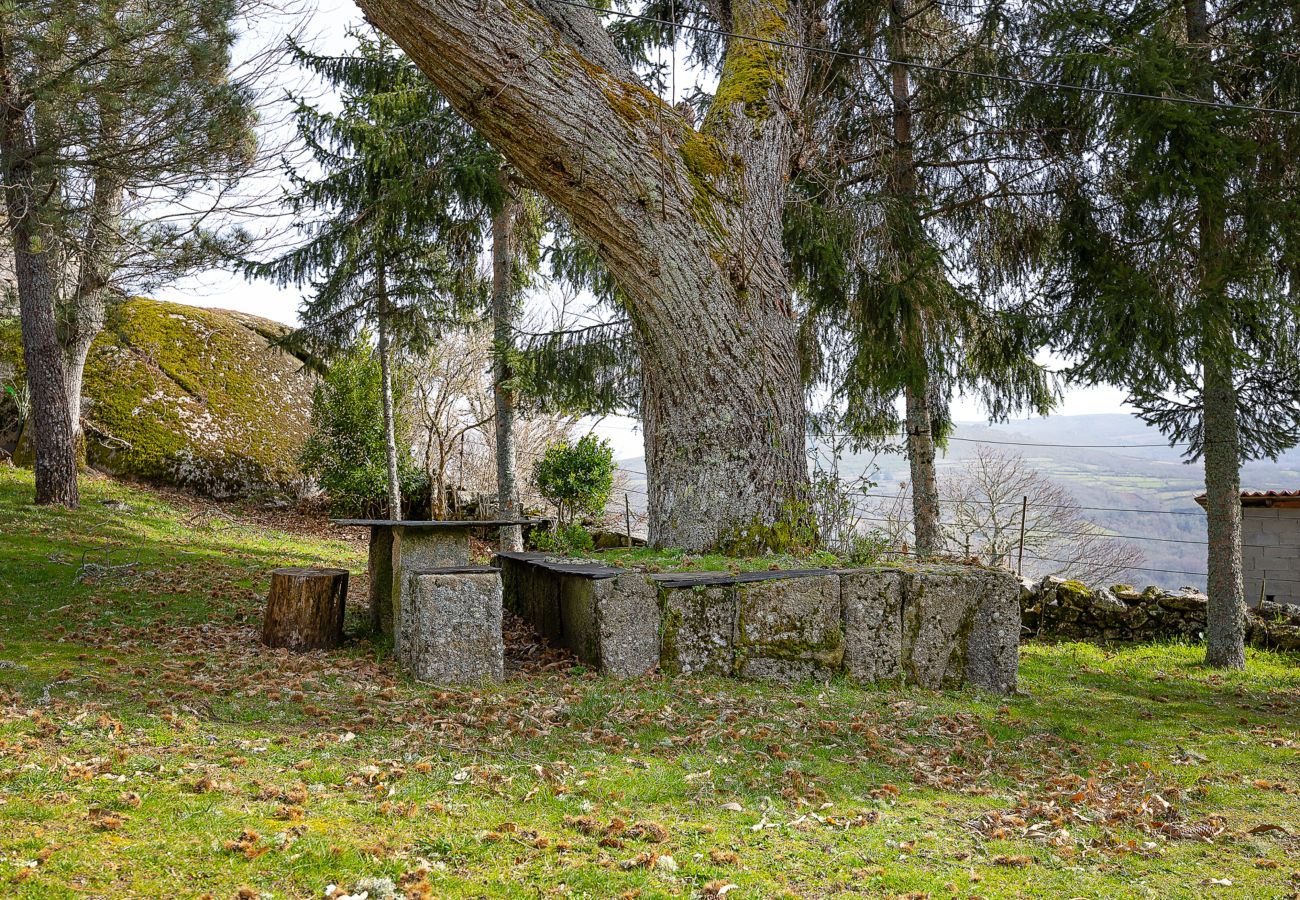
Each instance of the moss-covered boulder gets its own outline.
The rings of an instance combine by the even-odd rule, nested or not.
[[[93,346],[87,363],[82,409],[88,463],[111,473],[158,482],[217,497],[266,491],[294,492],[303,484],[296,460],[309,433],[313,378],[301,361],[272,343],[289,330],[285,325],[242,313],[134,298],[115,306],[107,326]],[[22,356],[15,326],[4,330],[2,355],[12,364]]]

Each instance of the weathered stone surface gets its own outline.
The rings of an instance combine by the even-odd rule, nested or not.
[[[718,675],[732,675],[734,661],[734,649],[737,608],[736,591],[734,585],[682,587],[667,587],[660,584],[658,600],[662,617],[661,665],[665,671],[674,674],[704,673]]]
[[[418,680],[445,683],[460,683],[502,678],[504,673],[504,650],[502,636],[502,592],[500,574],[496,569],[465,568],[440,571],[409,570],[407,574],[410,586],[407,602],[401,607],[398,631],[404,636],[398,652],[398,660]]]
[[[902,660],[907,681],[932,690],[960,686],[965,671],[968,642],[984,579],[975,569],[972,575],[960,569],[935,569],[909,571],[904,588]]]
[[[86,365],[82,410],[88,462],[99,469],[218,497],[242,496],[265,491],[296,496],[308,486],[297,461],[310,430],[311,398],[316,376],[276,342],[290,327],[244,313],[132,298],[112,306],[105,329],[93,343]],[[0,327],[0,372],[9,368],[11,376],[21,372],[21,342],[16,327]],[[13,432],[11,450],[30,444],[19,432]]]
[[[828,678],[841,667],[844,651],[840,603],[839,575],[830,574],[766,580],[739,584],[736,589],[737,618],[734,667],[740,676],[783,681]]]
[[[660,614],[655,588],[642,574],[596,564],[584,564],[543,554],[505,553],[496,556],[502,568],[505,605],[530,623],[543,636],[574,651],[579,658],[606,674],[618,677],[635,677],[651,671],[659,664]]]
[[[1008,572],[984,571],[982,586],[976,596],[978,604],[970,629],[966,652],[964,678],[965,684],[1000,693],[1012,693],[1017,689],[1019,648],[1021,635],[1020,586],[1016,578]]]
[[[599,647],[597,664],[602,673],[620,677],[636,677],[653,671],[659,666],[661,617],[655,587],[639,574],[627,573],[613,578],[592,582],[595,608],[595,624]]]
[[[638,675],[658,665],[667,673],[729,675],[787,681],[828,677],[840,671],[862,681],[902,678],[931,689],[968,683],[996,691],[1015,690],[1020,630],[1020,586],[1012,574],[963,566],[871,569],[847,571],[811,570],[779,572],[646,574],[629,572],[590,562],[552,559],[536,554],[501,554],[508,603],[536,624],[556,620],[556,635],[585,660],[612,675]]]
[[[410,577],[413,572],[444,568],[462,568],[468,566],[468,541],[462,535],[449,531],[393,526],[391,530],[391,618],[395,623],[404,621],[404,610],[412,588]],[[398,627],[393,633],[395,650],[400,657],[406,636],[404,628]],[[380,620],[384,620],[385,614],[381,605]]]
[[[866,682],[900,679],[903,675],[902,658],[902,599],[905,573],[897,569],[882,569],[847,572],[840,576],[840,589],[844,634],[844,670],[849,677]]]
[[[1107,589],[1092,589],[1076,582],[1047,577],[1021,596],[1022,617],[1030,635],[1051,639],[1124,641],[1145,641],[1174,639],[1201,640],[1206,627],[1207,601],[1205,594],[1191,588],[1171,591],[1152,586],[1140,591],[1126,584]],[[1265,601],[1260,607],[1249,610],[1246,641],[1256,646],[1285,648],[1291,640],[1286,629],[1300,626],[1300,608]]]
[[[368,555],[369,596],[371,628],[386,635],[393,635],[393,536],[390,528],[370,528]]]

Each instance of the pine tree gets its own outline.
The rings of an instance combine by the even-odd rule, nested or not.
[[[1025,59],[1045,61],[1031,73],[1045,79],[1216,105],[1202,105],[1050,89],[1027,91],[1022,112],[1057,160],[1046,181],[1060,233],[1044,295],[1046,329],[1059,349],[1077,360],[1070,373],[1077,382],[1121,384],[1141,416],[1204,464],[1208,534],[1207,664],[1230,668],[1244,667],[1244,602],[1241,570],[1240,467],[1245,459],[1276,456],[1300,438],[1300,117],[1225,108],[1229,103],[1300,109],[1300,5],[1272,0],[1219,3],[1144,4],[1122,10],[1105,2],[1050,2],[1034,4],[1023,35]]]
[[[472,133],[413,64],[386,38],[361,29],[351,33],[357,45],[355,54],[328,58],[294,47],[298,61],[338,90],[341,110],[328,113],[301,101],[297,109],[298,129],[316,165],[312,173],[291,172],[290,208],[301,217],[307,242],[269,262],[248,264],[247,272],[285,284],[310,285],[313,294],[301,311],[303,325],[296,337],[329,351],[350,345],[368,324],[374,327],[381,372],[384,427],[386,437],[390,518],[401,518],[401,498],[392,378],[394,349],[413,346],[441,328],[463,324],[472,310],[485,304],[486,286],[477,275],[477,260],[493,210],[501,206],[498,156]]]
[[[27,0],[4,5],[0,21],[0,170],[5,188],[6,230],[14,245],[26,372],[32,395],[31,443],[36,454],[36,501],[77,505],[76,446],[81,433],[80,392],[86,354],[104,323],[112,292],[156,283],[207,263],[227,250],[236,233],[222,239],[198,226],[199,214],[185,226],[150,222],[145,215],[149,206],[186,200],[202,188],[232,184],[255,158],[253,93],[246,80],[232,76],[231,54],[240,7],[234,0],[195,0],[174,8],[140,0]]]
[[[958,391],[978,394],[995,420],[1023,408],[1045,413],[1053,399],[1044,370],[1033,361],[1035,347],[1007,301],[1009,275],[1029,266],[1040,243],[1027,197],[1014,186],[1017,174],[1029,165],[1012,124],[1005,121],[1003,99],[985,83],[913,67],[911,62],[988,71],[1000,67],[1001,8],[995,4],[941,4],[923,0],[892,0],[882,7],[838,4],[830,38],[845,54],[824,63],[817,119],[822,150],[802,172],[786,215],[786,235],[810,314],[804,326],[810,342],[834,347],[818,357],[818,373],[844,407],[838,424],[863,441],[889,439],[902,427],[910,468],[916,551],[931,556],[943,547],[935,455],[951,427],[949,403]],[[892,61],[883,67],[863,60],[859,54]],[[900,423],[896,404],[901,397],[905,411]]]

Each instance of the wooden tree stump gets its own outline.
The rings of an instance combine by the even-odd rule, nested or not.
[[[341,569],[313,568],[280,568],[272,571],[261,642],[269,646],[289,648],[296,651],[335,648],[342,642],[348,579],[348,571]]]

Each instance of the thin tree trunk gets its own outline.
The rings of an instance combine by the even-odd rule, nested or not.
[[[924,316],[917,310],[910,320],[906,350],[912,357],[910,364],[916,376],[905,390],[905,430],[912,486],[913,527],[917,554],[924,557],[936,555],[941,548],[939,499],[935,468],[935,444],[930,406],[928,360]],[[890,57],[896,61],[890,67],[893,116],[894,158],[889,182],[894,202],[901,206],[906,223],[920,222],[917,212],[917,180],[915,166],[913,120],[909,69],[903,64],[908,52],[906,0],[893,0],[890,7],[889,40]],[[918,223],[915,231],[895,232],[895,238],[901,243],[894,254],[903,265],[898,277],[911,278],[910,261],[915,255],[913,243],[924,238]]]
[[[493,342],[493,389],[495,420],[495,448],[498,503],[502,517],[517,518],[521,512],[516,470],[517,460],[515,435],[516,393],[509,383],[513,375],[510,354],[514,347],[514,329],[518,311],[515,270],[515,222],[522,209],[522,204],[506,173],[502,172],[505,200],[493,220],[492,248],[493,270],[492,300]],[[506,552],[523,550],[521,526],[508,526],[500,529],[500,548]]]
[[[732,0],[725,15],[727,30],[772,41],[756,56],[751,42],[737,40],[725,51],[744,59],[724,66],[714,103],[698,131],[670,106],[645,89],[592,13],[540,0],[515,4],[497,0],[361,0],[365,12],[409,53],[459,112],[502,153],[521,176],[569,214],[578,230],[595,246],[627,298],[641,359],[651,542],[702,551],[795,511],[807,485],[803,394],[793,306],[782,244],[781,219],[793,155],[803,138],[796,134],[792,113],[803,105],[807,54],[793,46],[806,41],[812,17],[804,0]]]
[[[105,325],[109,299],[108,288],[118,254],[126,178],[116,167],[108,166],[100,169],[95,176],[79,256],[77,279],[71,300],[60,323],[69,411],[78,457],[84,458],[85,448],[81,419],[82,391],[86,362],[92,344]],[[111,103],[100,103],[99,143],[104,148],[120,147],[122,140],[120,116]],[[114,57],[121,56],[120,48],[114,48]]]
[[[377,316],[378,342],[378,352],[381,368],[381,387],[385,440],[389,519],[402,520],[402,506],[391,370],[387,288],[384,274],[381,269],[378,279],[378,312]]]
[[[1235,352],[1230,299],[1223,290],[1222,268],[1226,265],[1223,248],[1225,225],[1221,199],[1205,191],[1198,200],[1198,252],[1200,300],[1205,331],[1201,343],[1204,455],[1207,521],[1207,596],[1206,665],[1240,670],[1245,668],[1245,606],[1241,556],[1240,437],[1237,415],[1237,391],[1231,366]],[[1202,64],[1201,98],[1214,100],[1215,88],[1210,72],[1210,36],[1206,0],[1185,0],[1184,5],[1191,55]]]
[[[26,107],[15,101],[13,90],[6,77],[0,111],[0,175],[3,179],[8,225],[13,246],[25,369],[30,395],[31,411],[26,428],[32,429],[36,504],[60,504],[74,509],[79,503],[75,447],[56,323],[57,275],[56,245],[52,229],[40,220],[44,203],[56,186],[40,178],[33,160],[34,148]],[[5,62],[0,55],[0,71]]]
[[[917,556],[933,556],[942,550],[939,501],[935,461],[936,454],[931,413],[926,390],[909,390],[905,391],[907,445],[912,487],[913,522]]]
[[[80,262],[74,294],[62,322],[61,340],[70,419],[79,456],[85,452],[81,420],[82,393],[85,365],[93,342],[105,326],[109,299],[108,287],[117,246],[123,200],[123,179],[114,171],[96,176],[90,210],[80,253]]]
[[[1245,605],[1241,553],[1240,449],[1236,390],[1230,375],[1215,363],[1204,366],[1204,462],[1206,490],[1208,552],[1206,664],[1220,668],[1241,669],[1245,668]]]

